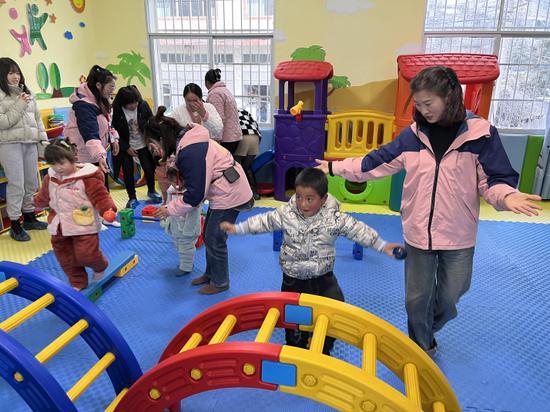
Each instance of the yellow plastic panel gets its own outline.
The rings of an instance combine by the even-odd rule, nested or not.
[[[394,116],[371,110],[358,111],[338,113],[327,116],[327,150],[325,153],[325,158],[334,159],[338,159],[363,156],[372,151],[391,141],[392,134],[394,130]]]
[[[292,387],[282,385],[278,386],[281,391],[312,399],[342,411],[423,412],[401,393],[383,381],[368,375],[360,369],[341,360],[300,348],[285,346],[281,350],[280,358],[281,362],[295,365],[297,369],[296,386]]]
[[[319,315],[324,314],[330,319],[327,335],[346,342],[358,348],[363,350],[363,338],[368,333],[372,333],[376,338],[378,360],[391,370],[402,380],[404,368],[407,363],[411,363],[415,365],[418,371],[419,383],[423,410],[431,410],[433,402],[442,401],[445,405],[447,412],[460,412],[460,406],[454,392],[439,368],[427,354],[403,333],[387,322],[364,310],[345,303],[315,295],[301,294],[299,300],[300,306],[312,307],[313,323],[314,325]],[[306,326],[300,325],[300,330],[313,331],[313,326]]]

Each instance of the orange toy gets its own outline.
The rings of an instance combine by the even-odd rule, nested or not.
[[[157,206],[149,205],[142,207],[142,217],[145,217],[154,218],[154,215],[158,208]],[[151,222],[149,221],[143,220],[145,221],[143,222]]]
[[[108,222],[112,222],[114,221],[116,217],[116,213],[112,210],[110,209],[103,214],[103,219]]]

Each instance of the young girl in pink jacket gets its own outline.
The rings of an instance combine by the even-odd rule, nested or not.
[[[358,182],[380,178],[406,169],[401,208],[402,222],[407,254],[405,264],[406,304],[409,336],[422,348],[432,356],[438,346],[434,335],[450,320],[457,316],[457,301],[470,287],[480,205],[480,195],[497,210],[507,210],[528,215],[536,215],[541,207],[531,202],[541,197],[520,193],[516,188],[519,176],[513,169],[502,145],[497,129],[486,120],[465,111],[462,88],[455,72],[450,68],[438,66],[424,69],[411,81],[410,88],[414,103],[413,124],[401,132],[395,140],[362,158],[351,158],[336,162],[317,161],[325,173],[342,176],[351,181]]]
[[[48,218],[48,231],[52,235],[51,239],[53,250],[60,265],[69,279],[71,285],[75,290],[80,290],[88,286],[88,278],[85,268],[90,267],[93,271],[93,280],[101,279],[109,263],[99,248],[100,215],[109,210],[116,211],[116,207],[104,184],[104,174],[98,167],[89,163],[81,164],[76,162],[76,157],[71,144],[66,140],[57,140],[45,148],[45,159],[51,165],[44,180],[40,191],[34,198],[35,205],[42,208],[49,207],[50,211]]]
[[[234,160],[229,151],[210,138],[208,131],[204,126],[195,125],[187,132],[173,119],[163,115],[165,108],[160,106],[155,117],[156,127],[149,126],[149,136],[153,135],[157,129],[157,136],[161,141],[166,158],[175,153],[175,165],[186,188],[182,195],[157,210],[156,217],[181,216],[191,211],[206,199],[209,205],[204,227],[204,237],[206,249],[206,269],[204,274],[192,281],[193,285],[207,284],[198,291],[202,294],[212,294],[222,292],[229,288],[227,234],[218,227],[222,221],[235,222],[240,210],[251,208],[253,204],[252,192],[241,165]]]

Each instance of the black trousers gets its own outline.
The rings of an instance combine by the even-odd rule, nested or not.
[[[125,186],[129,199],[136,199],[136,194],[134,178],[134,164],[133,157],[129,155],[126,151],[121,151],[118,156],[123,172]],[[136,151],[146,179],[148,189],[148,193],[155,193],[155,163],[152,155],[150,151],[147,147],[145,147]]]
[[[252,165],[256,157],[255,155],[249,155],[245,156],[234,156],[235,160],[241,164],[245,173],[250,186],[254,194],[258,193],[257,192],[257,185],[256,181],[255,176],[252,170]]]
[[[281,288],[281,292],[290,292],[305,293],[327,297],[344,302],[344,296],[335,276],[332,271],[319,277],[306,280],[302,280],[291,277],[283,273],[283,280]],[[310,338],[313,333],[292,329],[285,329],[286,343],[290,346],[294,346],[304,348],[308,348]],[[335,339],[331,337],[326,337],[323,350],[323,354],[330,355],[330,351],[333,347]]]
[[[238,145],[239,145],[240,141],[235,141],[233,142],[220,142],[220,144],[224,147],[233,155],[237,149]]]

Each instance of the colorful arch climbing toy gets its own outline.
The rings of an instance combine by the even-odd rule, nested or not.
[[[159,364],[140,378],[122,398],[114,410],[118,412],[180,410],[180,400],[200,392],[227,387],[250,387],[287,392],[312,399],[342,411],[459,412],[460,407],[453,391],[440,369],[420,348],[401,332],[386,322],[361,309],[344,303],[313,295],[292,293],[258,293],[232,299],[214,306],[197,316],[174,337],[161,356]],[[361,368],[321,353],[326,336],[337,338],[363,350],[362,364]],[[269,343],[274,327],[299,328],[313,333],[309,350]],[[382,362],[404,382],[405,394],[377,377],[377,361]],[[254,342],[225,342],[230,335],[253,329],[259,329]]]
[[[36,269],[10,262],[0,262],[0,296],[10,292],[33,302],[0,323],[0,374],[26,402],[33,411],[56,411],[69,412],[77,410],[73,403],[103,371],[107,371],[115,391],[118,395],[107,410],[111,410],[129,388],[142,374],[138,363],[125,340],[112,323],[101,311],[84,296],[59,280]],[[90,369],[66,392],[46,368],[44,364],[78,336],[81,336],[99,358],[98,362]],[[35,356],[8,333],[45,308],[71,326]]]

